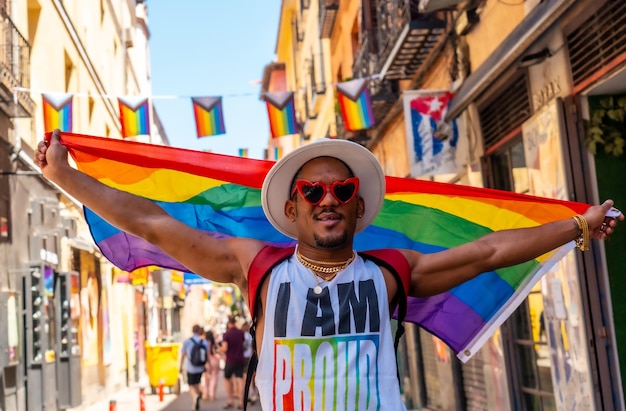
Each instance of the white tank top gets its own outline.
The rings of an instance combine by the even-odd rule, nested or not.
[[[260,395],[262,409],[299,411],[324,410],[406,410],[401,398],[397,377],[396,359],[389,311],[386,285],[380,268],[373,262],[364,260],[359,256],[330,282],[323,282],[321,294],[315,294],[316,280],[314,274],[300,263],[294,255],[275,267],[269,278],[263,340],[255,379]]]

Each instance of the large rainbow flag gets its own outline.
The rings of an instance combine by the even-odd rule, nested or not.
[[[149,102],[148,98],[134,98],[128,97],[124,98],[120,97],[118,99],[122,135],[124,138],[139,135],[150,135],[150,125]]]
[[[298,124],[296,118],[293,92],[267,92],[262,94],[266,104],[271,133],[272,137],[274,138],[286,135],[295,134],[299,132]]]
[[[66,132],[72,132],[73,120],[73,95],[66,93],[42,93],[44,128],[45,131],[52,131],[56,129]]]
[[[222,97],[192,97],[192,103],[196,125],[197,137],[211,136],[216,135],[223,134],[226,132],[224,123],[222,103]]]
[[[346,130],[359,130],[366,129],[373,126],[375,122],[371,102],[371,97],[366,79],[357,79],[337,84],[337,94]]]
[[[79,169],[108,185],[149,199],[158,203],[173,216],[215,237],[245,237],[258,239],[277,246],[289,246],[294,244],[293,240],[275,231],[262,212],[260,190],[263,178],[274,162],[127,141],[62,133],[61,142],[67,146]],[[492,231],[533,226],[583,213],[589,205],[488,189],[410,179],[387,177],[387,192],[382,211],[370,226],[355,237],[355,249],[360,250],[389,247],[413,249],[423,253],[432,253],[471,241]],[[575,246],[571,243],[526,263],[485,273],[445,293],[429,298],[410,298],[406,320],[420,325],[447,343],[462,361],[469,359],[524,299],[534,284],[566,253]],[[154,265],[186,272],[188,270],[145,241],[116,229],[86,209],[85,214],[94,239],[105,257],[122,270],[131,271],[139,267]]]

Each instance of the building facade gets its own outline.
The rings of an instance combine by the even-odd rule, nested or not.
[[[286,138],[292,145],[305,144],[320,137],[347,138],[367,146],[379,159],[388,175],[457,183],[595,204],[611,197],[619,207],[625,199],[616,176],[624,172],[624,81],[623,2],[555,0],[512,2],[489,0],[456,1],[444,0],[364,0],[360,1],[302,0],[283,2],[276,61],[287,75],[286,87],[304,96],[296,101],[304,132]],[[538,410],[575,409],[624,410],[622,382],[624,349],[623,292],[619,276],[624,267],[624,233],[618,232],[610,242],[593,244],[593,252],[572,252],[535,286],[526,300],[466,364],[456,359],[442,342],[423,330],[409,326],[398,357],[406,406],[436,410]],[[444,122],[458,126],[458,142],[451,156],[454,169],[417,174],[406,127],[406,97],[426,93],[450,93]],[[355,79],[364,79],[369,86],[375,125],[365,130],[346,131],[336,101],[336,84]],[[271,139],[270,144],[281,145],[281,139]]]
[[[117,279],[128,275],[115,272],[94,244],[82,216],[82,206],[56,186],[42,178],[32,159],[35,145],[46,132],[43,114],[44,97],[63,94],[72,99],[71,131],[121,139],[121,127],[116,97],[150,95],[147,12],[143,1],[87,2],[76,0],[7,0],[0,2],[3,47],[0,55],[1,85],[0,124],[1,204],[0,323],[4,328],[0,334],[0,379],[2,383],[1,410],[47,410],[66,409],[101,398],[103,394],[124,386],[142,371],[139,339],[143,336],[145,295],[143,288]],[[152,136],[136,137],[140,140],[166,145],[167,139],[155,112],[152,118]]]

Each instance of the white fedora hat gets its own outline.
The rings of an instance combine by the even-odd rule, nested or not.
[[[331,157],[336,158],[344,162],[360,180],[359,195],[364,199],[365,211],[362,217],[357,220],[356,233],[360,232],[372,222],[382,207],[385,193],[385,177],[381,166],[376,157],[367,149],[359,144],[346,140],[328,139],[324,138],[298,148],[291,152],[275,163],[266,176],[262,186],[262,205],[265,215],[274,227],[282,233],[292,238],[297,238],[296,224],[287,218],[284,211],[285,203],[289,200],[292,181],[297,171],[307,162],[317,157]]]

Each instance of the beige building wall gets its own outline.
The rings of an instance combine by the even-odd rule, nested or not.
[[[348,2],[340,2],[340,5],[331,39],[331,70],[333,74],[333,81],[338,82],[353,78],[352,67],[354,58],[354,54],[358,45],[358,30],[360,22],[359,13],[361,9],[361,1],[350,1]]]
[[[486,1],[484,6],[480,12],[480,23],[476,25],[472,31],[466,35],[466,39],[469,45],[471,51],[469,56],[470,60],[471,69],[474,70],[480,66],[524,18],[528,7],[524,2],[508,2]]]
[[[121,138],[121,125],[119,119],[118,97],[151,95],[148,42],[149,36],[146,6],[131,0],[101,1],[66,0],[11,1],[11,18],[31,47],[30,58],[30,95],[37,105],[33,117],[14,119],[14,134],[33,148],[44,135],[42,104],[42,93],[73,93],[73,132],[112,138]],[[82,386],[83,401],[87,403],[98,400],[104,392],[126,385],[126,369],[135,365],[133,335],[129,328],[136,325],[124,318],[131,315],[113,304],[119,298],[129,301],[128,296],[135,292],[125,283],[108,288],[108,322],[99,322],[97,357],[90,352],[88,360],[83,355]],[[63,239],[59,269],[70,270],[73,249],[79,249],[96,259],[103,279],[112,279],[112,265],[100,255],[92,240],[83,216],[81,205],[67,195],[61,195],[60,207],[62,216],[76,221],[76,237]],[[132,139],[162,145],[168,141],[158,126],[157,114],[153,110],[151,118],[151,135]],[[122,327],[109,326],[112,324],[126,324]],[[88,352],[94,347],[85,347],[83,351]],[[134,303],[124,307],[133,310]]]

